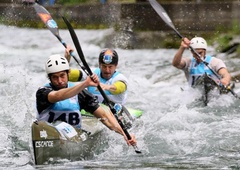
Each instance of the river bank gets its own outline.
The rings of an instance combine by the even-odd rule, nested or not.
[[[113,28],[113,34],[105,38],[111,46],[117,46],[121,48],[177,48],[179,44],[179,39],[173,31],[172,29],[167,26],[147,2],[141,3],[109,3],[104,5],[100,4],[88,4],[73,6],[66,6],[58,5],[45,7],[57,23],[59,28],[66,29],[66,26],[60,16],[64,16],[71,22],[75,29],[100,29]],[[162,3],[163,8],[167,11],[175,26],[182,34],[188,37],[196,36],[204,36],[211,44],[215,43],[210,40],[218,36],[217,41],[223,46],[223,44],[229,43],[233,36],[228,33],[234,30],[239,32],[238,23],[240,17],[240,13],[238,11],[240,4],[239,2],[234,2],[229,1],[225,2],[174,2]],[[26,6],[26,5],[11,3],[13,4],[0,4],[1,19],[1,23],[8,25],[14,25],[22,27],[44,28],[45,26],[39,18],[31,5]],[[111,42],[111,40],[120,38],[122,43],[117,43]],[[225,38],[223,35],[223,39],[219,38],[219,35],[227,33],[230,37]],[[222,47],[222,50],[228,46],[224,47]]]

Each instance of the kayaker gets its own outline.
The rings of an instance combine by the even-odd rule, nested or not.
[[[122,104],[123,106],[126,102],[127,96],[127,91],[128,81],[126,77],[123,74],[116,70],[118,65],[118,58],[119,58],[117,53],[114,49],[106,48],[100,52],[98,59],[99,63],[99,68],[95,69],[93,73],[96,73],[100,80],[100,85],[109,99],[116,103]],[[71,69],[70,72],[69,80],[74,82],[79,81],[82,79],[82,74],[81,70],[75,69]],[[98,97],[98,101],[101,103],[104,103],[104,100],[102,96],[98,90],[97,87],[91,86],[89,86],[88,89],[89,92]],[[66,51],[65,57],[70,61],[70,55],[69,51],[73,51],[69,45]]]
[[[99,80],[96,74],[90,77],[87,77],[84,81],[79,83],[76,85],[68,81],[69,77],[69,64],[66,58],[58,54],[54,55],[51,55],[45,64],[45,68],[50,82],[45,85],[37,90],[36,95],[36,104],[38,113],[37,118],[39,120],[44,120],[50,122],[58,120],[66,122],[78,128],[81,128],[81,117],[80,108],[85,110],[91,113],[96,117],[106,126],[110,129],[124,136],[125,139],[128,145],[136,146],[136,140],[134,135],[131,135],[131,140],[127,140],[127,139],[122,129],[116,120],[113,114],[109,114],[101,107],[100,107],[96,97],[90,94],[85,88],[89,86],[96,86],[99,84]]]
[[[216,81],[219,86],[223,86],[226,87],[230,84],[231,76],[229,73],[225,64],[222,60],[211,56],[206,54],[207,48],[207,43],[205,39],[201,37],[195,37],[191,39],[191,41],[187,38],[183,38],[180,47],[174,57],[172,63],[173,66],[184,71],[187,80],[191,86],[194,86],[196,81],[203,75],[206,73],[210,76]],[[200,59],[191,49],[192,56],[191,58],[183,57],[182,56],[185,50],[189,49],[190,45],[201,57]],[[214,71],[218,76],[217,76],[212,72]],[[209,67],[205,66],[208,65]]]

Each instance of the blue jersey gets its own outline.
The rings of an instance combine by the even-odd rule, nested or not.
[[[80,106],[78,100],[78,95],[76,95],[72,97],[67,99],[50,104],[49,105],[46,109],[42,110],[38,115],[37,119],[40,120],[44,120],[50,122],[56,121],[58,120],[63,121],[75,126],[80,127],[81,123],[81,119]],[[50,84],[46,84],[44,88],[48,89],[50,88],[52,92],[52,90]],[[75,85],[74,84],[69,82],[67,87],[71,87]]]
[[[107,80],[101,77],[101,70],[98,68],[93,72],[99,77],[100,83],[105,84],[111,85],[115,83],[117,81],[121,81],[125,83],[127,86],[127,79],[124,75],[117,71],[115,71],[115,72],[110,79]],[[127,94],[127,90],[124,92],[120,94],[116,95],[110,93],[110,91],[106,90],[104,90],[105,94],[109,97],[109,99],[116,103],[124,104],[126,102]],[[98,100],[101,104],[104,100],[101,94],[97,88],[98,87],[89,86],[88,89],[89,92],[98,97]]]
[[[206,64],[209,64],[209,66],[212,60],[212,57],[208,55],[205,58],[204,62],[198,63],[197,63],[195,58],[192,58],[191,63],[189,69],[189,83],[191,86],[195,85],[195,83],[200,77],[206,73],[206,74],[214,79],[216,79],[217,78],[211,70]]]

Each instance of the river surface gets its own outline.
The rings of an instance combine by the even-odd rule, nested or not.
[[[44,71],[44,64],[49,55],[57,53],[64,54],[64,47],[48,29],[35,29],[11,27],[0,25],[0,103],[1,107],[0,114],[0,169],[85,169],[146,169],[240,169],[240,163],[240,100],[235,98],[230,94],[221,96],[210,101],[208,106],[204,107],[201,101],[199,92],[188,87],[183,73],[172,66],[171,61],[176,50],[172,49],[135,49],[127,50],[116,48],[120,58],[118,70],[125,74],[129,80],[129,96],[127,106],[143,110],[143,116],[135,122],[131,132],[136,135],[138,142],[138,147],[142,150],[142,154],[135,154],[133,147],[127,147],[121,136],[104,128],[103,138],[98,147],[103,152],[97,152],[92,159],[73,162],[62,160],[55,164],[40,166],[34,165],[31,149],[31,124],[36,115],[35,104],[35,93],[37,89],[48,81]],[[97,60],[99,52],[104,48],[102,41],[106,35],[110,34],[113,30],[75,30],[80,41],[86,59],[91,67],[97,67]],[[231,71],[237,71],[239,60],[228,56],[220,55]],[[68,30],[60,30],[60,34],[67,44],[73,45]],[[78,67],[72,59],[71,67],[76,68]],[[209,48],[209,53],[216,54],[213,48]]]

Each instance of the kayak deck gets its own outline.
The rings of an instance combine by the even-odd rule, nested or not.
[[[55,126],[47,122],[43,121],[36,121],[32,123],[32,144],[35,163],[37,165],[47,164],[53,162],[55,162],[60,159],[67,159],[72,161],[85,159],[93,155],[92,149],[96,143],[96,139],[100,133],[104,126],[100,126],[99,128],[93,126],[94,131],[90,132],[79,130],[77,130],[77,135],[71,138],[67,138],[60,133]],[[88,120],[88,124],[91,120],[91,123],[97,125],[96,123],[97,119]]]
[[[104,128],[103,124],[96,118],[91,114],[83,110],[82,111],[82,125],[81,129],[77,129],[70,125],[64,122],[60,122],[60,123],[64,124],[68,126],[65,130],[69,131],[69,129],[73,129],[67,134],[67,138],[63,131],[59,130],[59,122],[53,123],[49,123],[45,121],[36,121],[32,123],[32,148],[34,156],[35,164],[38,165],[53,163],[58,161],[61,159],[67,159],[71,161],[75,161],[80,160],[87,159],[92,156],[94,151],[94,147],[96,147],[98,143],[98,137],[101,137],[101,133]],[[142,115],[142,111],[134,109],[129,109],[128,107],[129,113],[127,114],[121,114],[122,120],[127,128],[131,128],[133,121],[138,118]],[[108,106],[102,105],[103,109],[109,110]],[[65,128],[65,126],[62,127]]]

